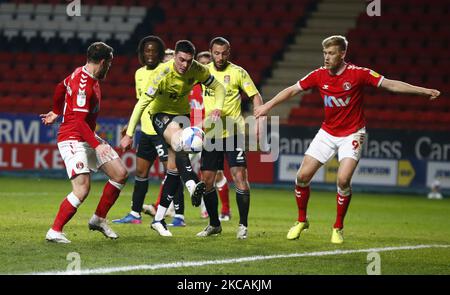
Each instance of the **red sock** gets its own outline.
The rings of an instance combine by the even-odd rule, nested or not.
[[[72,205],[68,200],[67,197],[62,201],[59,210],[53,224],[52,229],[61,233],[64,226],[74,215],[77,211],[77,208]]]
[[[163,189],[164,181],[163,181],[160,186],[160,188],[158,196],[156,201],[154,205],[155,207],[155,209],[157,209],[160,203],[161,197],[162,197]]]
[[[95,213],[98,217],[105,218],[110,209],[113,205],[117,199],[120,193],[123,186],[124,185],[109,180],[104,187],[103,192],[98,205]]]
[[[226,215],[230,214],[229,194],[229,190],[228,183],[225,183],[223,186],[219,187],[217,187],[218,191],[222,206],[221,210],[221,214],[225,214]]]
[[[338,193],[336,197],[337,207],[337,212],[336,219],[335,223],[333,227],[335,228],[342,229],[345,216],[351,199],[351,194],[348,196],[343,196]]]
[[[307,206],[310,194],[310,186],[305,187],[301,187],[297,185],[296,184],[295,191],[296,199],[298,210],[298,221],[301,222],[305,222],[306,218]]]

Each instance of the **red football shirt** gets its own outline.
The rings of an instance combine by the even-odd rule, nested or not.
[[[377,73],[367,68],[359,67],[352,64],[347,64],[342,72],[338,75],[331,75],[329,71],[324,66],[313,71],[300,80],[298,84],[301,90],[307,90],[314,87],[317,87],[324,102],[325,114],[325,119],[320,127],[333,136],[342,137],[353,133],[366,125],[362,106],[364,94],[363,96],[364,86],[368,85],[376,87],[379,87],[384,77]]]
[[[101,94],[98,80],[94,77],[83,67],[79,67],[69,76],[62,82],[66,88],[63,111],[63,119],[58,134],[57,142],[68,140],[86,141],[93,148],[97,147],[99,143],[95,136],[96,121],[100,107]],[[55,106],[59,100],[55,93]],[[53,109],[60,109],[57,106]]]
[[[195,85],[194,86],[188,97],[190,103],[191,109],[190,118],[191,122],[191,126],[198,126],[202,129],[203,120],[205,115],[204,104],[203,106],[202,85],[199,83]]]

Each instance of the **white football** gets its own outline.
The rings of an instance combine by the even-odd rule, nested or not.
[[[181,139],[182,147],[184,151],[196,153],[201,151],[202,150],[203,142],[205,134],[204,134],[203,130],[197,127],[186,127],[182,132]]]

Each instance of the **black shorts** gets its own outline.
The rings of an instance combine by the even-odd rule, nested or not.
[[[206,148],[202,150],[201,157],[201,170],[215,171],[224,169],[224,157],[226,156],[229,167],[247,167],[245,151],[244,146],[237,141],[237,136],[216,140],[221,141],[220,142],[221,147],[222,145],[222,150],[216,150],[208,151]],[[213,138],[210,143],[214,144],[217,142]],[[227,147],[227,140],[229,145],[227,149]]]
[[[142,132],[138,146],[136,156],[152,162],[156,159],[157,155],[162,162],[169,160],[168,159],[168,154],[167,145],[161,136],[157,135],[149,135]]]
[[[162,137],[165,130],[169,124],[173,121],[179,123],[181,128],[185,128],[189,126],[190,126],[189,115],[190,114],[182,115],[177,115],[162,113],[158,113],[153,115],[152,116],[152,123],[154,128],[158,135]],[[189,124],[187,125],[185,127],[185,124]]]

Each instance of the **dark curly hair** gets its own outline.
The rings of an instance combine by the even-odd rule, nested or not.
[[[138,55],[139,62],[141,65],[145,65],[144,52],[144,47],[147,42],[154,42],[158,44],[158,55],[160,62],[162,62],[164,58],[165,54],[165,45],[163,41],[160,37],[152,35],[148,36],[147,36],[140,40],[137,51]]]

